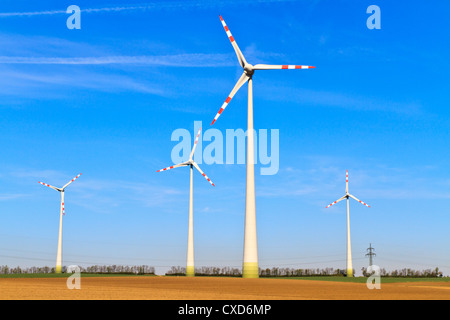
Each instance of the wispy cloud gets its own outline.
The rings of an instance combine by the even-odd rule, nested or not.
[[[91,13],[110,12],[133,11],[141,11],[150,9],[163,8],[161,7],[169,8],[169,5],[162,6],[155,3],[156,4],[151,4],[139,6],[123,6],[113,7],[91,8],[80,8],[81,13]],[[67,14],[66,10],[45,10],[43,11],[16,12],[0,13],[0,17],[28,17],[35,16],[52,15]]]
[[[187,191],[169,186],[157,185],[151,182],[129,181],[118,179],[106,179],[93,177],[88,173],[84,173],[76,182],[70,185],[70,191],[73,203],[78,205],[91,211],[103,214],[114,212],[119,208],[155,208],[163,210],[171,210],[171,199],[180,195],[184,195]],[[60,188],[77,174],[76,172],[69,173],[57,170],[40,170],[19,168],[4,173],[5,178],[11,186],[13,191],[9,192],[0,193],[0,201],[13,200],[27,196],[32,198],[42,194],[41,186],[36,182],[41,181]],[[33,191],[29,194],[24,194],[20,192],[13,192],[24,188]],[[34,184],[35,188],[31,188]]]
[[[406,169],[387,165],[369,160],[363,166],[361,163],[355,164],[352,159],[343,159],[323,157],[303,157],[304,164],[302,168],[287,167],[280,168],[279,175],[282,182],[282,186],[273,185],[260,188],[258,195],[262,197],[312,197],[314,201],[322,198],[326,201],[336,200],[339,194],[343,195],[345,184],[345,170],[349,167],[349,179],[352,190],[359,190],[356,196],[368,202],[374,199],[393,200],[406,200],[427,199],[431,200],[442,199],[450,199],[448,188],[449,183],[448,179],[438,177],[439,168],[426,165]],[[350,169],[356,166],[360,169]],[[423,175],[417,175],[419,171]]]
[[[336,107],[353,110],[378,111],[388,111],[397,113],[414,115],[422,112],[423,107],[421,103],[417,101],[396,101],[381,99],[377,97],[371,97],[353,94],[321,90],[314,90],[310,89],[277,85],[268,85],[262,84],[261,96],[268,100],[275,100],[280,101],[280,99],[292,102],[299,102],[304,105],[319,105],[323,106]]]
[[[83,70],[79,70],[71,72],[48,72],[44,73],[37,71],[2,71],[2,75],[0,93],[4,95],[25,97],[21,93],[26,92],[28,97],[45,97],[47,91],[41,89],[51,86],[91,89],[106,92],[129,91],[153,94],[162,96],[166,95],[166,91],[162,89],[158,83],[150,83],[149,81],[137,80],[129,76],[117,74],[106,74]],[[56,98],[65,96],[50,90],[50,96]]]
[[[136,182],[130,181],[116,180],[96,179],[88,178],[83,181],[79,180],[76,191],[77,196],[74,201],[80,206],[95,212],[107,214],[113,212],[118,208],[127,208],[134,207],[157,208],[167,210],[171,210],[171,206],[167,205],[170,201],[176,195],[184,194],[184,192],[178,189],[170,187],[159,186],[149,183]]]
[[[67,87],[98,90],[106,92],[138,92],[164,96],[168,94],[167,84],[158,78],[151,77],[156,74],[160,75],[156,68],[166,68],[174,67],[193,68],[237,66],[232,51],[226,54],[216,53],[194,53],[151,55],[131,55],[111,54],[110,48],[102,47],[92,44],[74,42],[59,38],[25,36],[4,34],[0,34],[0,43],[5,49],[0,57],[0,71],[2,75],[0,82],[0,93],[10,97],[17,97],[21,100],[31,97],[58,97],[60,93],[49,86]],[[141,70],[137,71],[139,67],[155,68],[150,70],[143,77]],[[73,56],[73,52],[84,53],[78,56]]]
[[[24,12],[12,12],[0,13],[0,17],[16,17],[27,16],[46,15],[52,15],[66,13],[66,10],[48,10],[46,11]]]
[[[5,95],[12,96],[19,94],[22,98],[27,97],[45,96],[46,91],[40,89],[50,86],[66,87],[98,90],[106,92],[128,91],[152,94],[166,97],[168,91],[164,82],[148,76],[142,77],[140,73],[136,73],[135,67],[169,67],[180,67],[191,68],[236,66],[236,62],[231,54],[215,54],[193,53],[189,54],[142,56],[109,56],[87,57],[64,57],[0,56],[0,70],[2,74],[0,93]],[[105,70],[100,66],[116,66]],[[59,94],[52,90],[50,94],[54,97]],[[25,89],[28,94],[22,95]],[[123,70],[127,70],[128,74],[124,74]],[[45,73],[41,67],[45,67]],[[154,70],[150,72],[158,72]]]
[[[229,54],[213,54],[194,53],[190,54],[165,55],[151,56],[114,56],[92,57],[26,57],[0,56],[0,64],[30,64],[45,65],[49,64],[58,65],[98,65],[121,64],[132,64],[139,65],[160,66],[183,67],[197,67],[228,66],[235,66],[236,64]]]
[[[0,194],[0,201],[4,201],[16,199],[25,197],[26,196],[28,195],[24,194]]]
[[[142,4],[142,5],[117,6],[113,7],[87,8],[80,8],[81,13],[92,13],[113,12],[136,11],[140,11],[168,9],[181,9],[196,8],[201,9],[219,7],[238,5],[240,6],[267,3],[294,2],[297,0],[258,0],[218,1],[165,1]],[[44,10],[42,11],[16,12],[8,12],[0,13],[0,18],[15,17],[27,17],[47,15],[51,15],[66,14],[66,10]]]
[[[61,172],[53,170],[27,170],[21,169],[19,170],[15,170],[10,172],[8,175],[15,178],[26,179],[24,180],[32,179],[38,181],[38,180],[42,181],[42,179],[58,180],[62,180],[67,179],[68,181],[70,177],[65,174]],[[48,180],[44,182],[49,182]]]

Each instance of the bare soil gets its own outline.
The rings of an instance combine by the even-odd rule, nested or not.
[[[148,277],[131,277],[91,277],[81,278],[81,286],[79,290],[67,288],[66,278],[8,278],[0,279],[0,300],[7,300],[98,300],[204,300],[304,300],[309,299],[318,300],[322,299],[331,300],[335,299],[344,300],[428,300],[450,300],[450,282],[427,282],[381,283],[381,290],[369,290],[364,283],[354,283],[327,281],[282,279],[255,279],[204,277],[189,278],[183,277],[166,277],[162,276]]]

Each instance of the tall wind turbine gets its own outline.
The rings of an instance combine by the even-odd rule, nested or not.
[[[201,130],[200,128],[196,137],[193,148],[190,154],[188,161],[172,166],[156,171],[159,172],[164,171],[179,167],[188,166],[190,167],[190,186],[189,209],[188,237],[187,258],[186,276],[191,277],[195,275],[194,262],[194,254],[193,231],[193,168],[195,167],[206,180],[211,183],[212,186],[215,186],[211,180],[205,175],[196,162],[194,162],[193,157],[197,144]]]
[[[247,170],[246,179],[246,199],[245,222],[244,248],[243,267],[243,278],[258,278],[259,274],[257,244],[256,221],[255,196],[254,169],[254,147],[253,124],[253,93],[252,78],[255,70],[301,69],[310,69],[316,67],[301,65],[272,65],[260,64],[252,65],[248,63],[243,55],[225,22],[220,15],[221,22],[236,53],[239,63],[243,69],[243,73],[211,123],[212,126],[222,113],[236,93],[247,81],[248,85],[248,119],[247,142],[247,161],[246,166]]]
[[[66,184],[61,188],[58,188],[42,182],[38,181],[38,183],[51,188],[61,193],[61,201],[60,214],[59,233],[58,242],[57,255],[55,272],[57,273],[61,273],[62,269],[62,223],[63,215],[65,215],[64,202],[64,196],[65,188],[78,178],[82,173],[78,175]]]
[[[353,277],[352,257],[351,252],[350,228],[349,204],[349,199],[350,197],[362,204],[370,208],[370,206],[355,197],[348,192],[348,169],[346,172],[346,192],[344,196],[327,206],[326,208],[330,207],[335,204],[345,199],[347,199],[347,277]]]

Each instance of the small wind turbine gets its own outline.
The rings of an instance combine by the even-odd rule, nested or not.
[[[187,258],[186,276],[190,276],[190,277],[195,275],[194,262],[194,255],[193,232],[193,167],[195,167],[206,180],[211,183],[212,186],[215,186],[211,180],[205,175],[196,162],[193,161],[193,157],[195,150],[199,137],[201,129],[200,128],[196,137],[193,148],[190,154],[188,161],[172,166],[156,171],[159,172],[164,171],[179,167],[188,166],[190,167],[190,186],[189,209],[188,237]]]
[[[61,193],[61,199],[60,216],[59,233],[58,242],[57,255],[55,272],[57,273],[61,273],[62,269],[62,223],[63,215],[65,215],[64,202],[64,194],[65,188],[69,185],[81,175],[83,173],[81,173],[78,175],[61,188],[58,188],[42,182],[38,181],[38,183],[51,188]]]
[[[326,208],[330,207],[335,204],[345,199],[347,199],[347,277],[353,277],[352,257],[351,252],[350,228],[349,204],[349,199],[350,197],[362,204],[370,208],[370,206],[355,197],[348,192],[348,169],[346,172],[346,194],[342,197],[329,205]]]
[[[303,69],[310,69],[316,67],[303,65],[272,65],[260,64],[252,65],[248,63],[239,48],[224,20],[220,15],[220,19],[228,37],[234,49],[240,64],[243,69],[243,73],[211,123],[212,126],[222,113],[236,93],[247,81],[248,83],[248,119],[247,142],[247,155],[246,196],[245,225],[244,243],[243,274],[243,278],[259,278],[259,273],[257,247],[256,218],[255,197],[254,166],[254,148],[253,125],[253,95],[252,78],[255,70]]]

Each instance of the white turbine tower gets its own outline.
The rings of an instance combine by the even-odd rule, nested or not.
[[[196,162],[193,161],[193,156],[196,148],[200,133],[201,129],[200,127],[194,143],[194,145],[189,157],[189,160],[180,164],[168,167],[157,171],[158,172],[164,171],[179,167],[188,166],[190,167],[190,186],[189,209],[188,236],[187,258],[186,275],[187,276],[191,277],[195,275],[194,262],[194,253],[193,230],[193,167],[195,167],[206,180],[211,183],[212,186],[215,186],[211,180],[205,175]]]
[[[257,64],[253,66],[247,62],[239,48],[224,20],[220,17],[221,21],[224,28],[235,51],[240,64],[244,70],[241,76],[213,120],[211,126],[215,122],[222,113],[236,93],[247,81],[248,85],[248,119],[247,142],[247,155],[246,196],[245,225],[244,243],[243,272],[243,278],[258,278],[259,274],[257,245],[256,220],[255,197],[254,168],[254,148],[253,125],[253,97],[252,78],[255,70],[303,69],[316,68],[312,66],[296,65],[275,65]]]
[[[355,197],[348,192],[348,169],[346,172],[346,192],[344,196],[327,206],[326,208],[330,207],[335,204],[345,199],[347,199],[347,277],[353,277],[352,257],[351,252],[350,228],[349,204],[349,199],[350,197],[362,204],[370,208],[370,206]]]
[[[83,173],[81,173],[78,175],[66,184],[61,188],[58,188],[42,182],[38,181],[38,183],[51,188],[61,193],[60,219],[59,228],[58,244],[57,253],[56,265],[55,272],[57,273],[61,273],[62,269],[62,223],[63,215],[65,215],[64,202],[64,194],[65,188],[69,185],[81,175]]]

